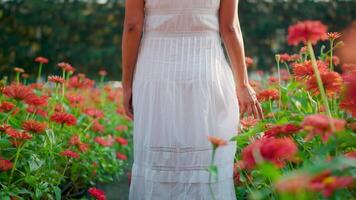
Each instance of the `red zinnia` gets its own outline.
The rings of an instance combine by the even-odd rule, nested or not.
[[[29,113],[44,117],[47,117],[47,112],[44,110],[40,108],[34,106],[30,106],[26,108],[26,111]]]
[[[127,131],[128,129],[129,128],[125,125],[120,125],[116,127],[115,130],[120,131]]]
[[[257,96],[258,100],[262,102],[263,102],[271,100],[273,101],[274,100],[278,100],[279,96],[279,93],[277,89],[266,89],[268,90],[264,90],[260,92]]]
[[[117,151],[116,156],[117,158],[121,160],[127,160],[127,156],[124,154],[122,154],[118,152]]]
[[[99,73],[100,76],[106,76],[107,75],[107,71],[105,70],[100,70]]]
[[[295,63],[292,65],[292,69],[295,76],[295,77],[299,79],[308,78],[314,75],[314,70],[312,64],[313,63],[309,60],[307,60],[302,63]],[[320,73],[323,73],[328,72],[328,67],[325,62],[321,61],[317,61],[317,66]]]
[[[62,125],[65,124],[69,126],[75,125],[77,121],[75,117],[74,116],[74,115],[62,112],[57,112],[53,114],[50,118],[50,120]]]
[[[48,59],[44,57],[40,57],[42,56],[38,57],[35,59],[35,63],[36,62],[44,64],[47,64],[48,63]]]
[[[104,113],[100,110],[98,109],[88,108],[90,109],[86,109],[85,113],[89,116],[93,117],[94,118],[102,118],[104,117]]]
[[[109,147],[113,146],[114,142],[113,138],[111,136],[107,139],[106,139],[103,137],[95,137],[94,141],[99,144],[105,147]]]
[[[96,132],[101,133],[105,131],[105,126],[101,124],[97,121],[95,120],[91,128],[94,132]]]
[[[346,90],[343,98],[341,102],[340,103],[340,107],[348,112],[349,112],[353,115],[352,116],[356,117],[356,71],[352,71],[354,72],[348,73],[343,76],[346,87]]]
[[[44,122],[39,122],[35,120],[28,120],[23,122],[22,127],[23,129],[29,132],[36,133],[42,133],[46,130],[47,126],[48,125]]]
[[[76,75],[78,76],[74,76],[69,79],[69,87],[72,88],[82,89],[91,88],[94,84],[95,83],[94,81],[89,79],[84,76],[82,76]]]
[[[264,132],[265,136],[268,137],[272,137],[287,136],[293,134],[297,132],[301,129],[299,126],[292,124],[287,124],[283,125],[278,125],[274,126],[268,130]]]
[[[25,100],[32,97],[34,94],[33,90],[31,87],[20,84],[12,84],[10,85],[5,87],[2,92],[5,96],[18,100]]]
[[[274,163],[277,167],[283,167],[286,161],[290,160],[294,157],[298,150],[295,144],[292,139],[288,138],[275,138],[264,138],[257,140],[253,143],[244,148],[242,153],[242,157],[245,167],[249,169],[253,169],[256,165],[258,163],[264,160]]]
[[[59,63],[56,65],[66,72],[72,72],[72,74],[75,70],[74,67],[70,64],[68,63],[63,62]]]
[[[79,159],[77,158],[80,158],[79,154],[71,150],[67,150],[63,151],[59,154],[63,156]]]
[[[40,96],[35,95],[31,96],[32,97],[26,99],[25,102],[26,104],[34,106],[46,106],[48,102],[48,96]]]
[[[0,112],[10,112],[15,106],[13,103],[5,101],[3,101],[0,105]]]
[[[89,188],[88,193],[93,197],[97,199],[95,200],[106,200],[106,196],[104,192],[104,191],[101,190],[94,187],[90,187],[92,188]]]
[[[125,138],[119,137],[117,137],[115,138],[116,142],[117,142],[124,146],[125,146],[129,143],[128,142]]]
[[[343,63],[342,68],[343,73],[347,73],[351,72],[356,71],[356,64],[344,64]]]
[[[291,57],[289,54],[285,53],[284,54],[280,54],[280,62],[284,63],[290,61]]]
[[[5,130],[5,133],[11,137],[15,139],[24,140],[28,140],[32,139],[32,135],[31,135],[28,133],[24,131],[20,132],[15,129],[11,128],[9,128]]]
[[[330,197],[333,193],[336,190],[350,186],[353,182],[353,177],[351,176],[333,176],[330,171],[327,170],[316,176],[310,181],[310,188],[313,190],[323,192],[321,193],[325,196],[323,197]]]
[[[59,76],[49,76],[48,79],[49,82],[52,82],[57,84],[60,83],[64,83],[65,82],[64,78],[63,78]]]
[[[10,160],[6,160],[1,157],[0,158],[0,171],[7,171],[13,168],[13,164]]]
[[[302,122],[302,126],[305,130],[309,132],[310,133],[306,136],[306,140],[310,140],[316,135],[320,135],[323,141],[327,141],[329,137],[333,132],[330,122],[334,125],[335,131],[340,131],[344,129],[346,124],[345,120],[339,119],[330,119],[326,116],[321,114],[316,114],[314,115],[310,115],[304,118],[304,121]]]
[[[291,45],[297,45],[301,42],[305,44],[309,41],[313,44],[316,44],[319,40],[323,40],[327,39],[327,26],[326,26],[319,21],[305,20],[307,21],[299,22],[289,27],[288,32],[288,43]]]
[[[341,87],[342,87],[343,81],[342,77],[336,72],[329,72],[321,74],[320,75],[321,79],[327,95],[330,96],[332,96],[340,91]],[[307,82],[307,89],[312,92],[313,95],[317,95],[321,93],[320,92],[318,86],[317,80],[315,76],[312,76]]]

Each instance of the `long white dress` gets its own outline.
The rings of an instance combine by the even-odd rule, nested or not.
[[[209,190],[209,174],[206,169],[211,161],[212,147],[208,139],[209,134],[228,140],[237,134],[237,129],[239,118],[238,103],[235,91],[235,85],[232,72],[224,54],[219,31],[218,11],[220,6],[220,0],[145,0],[145,25],[134,76],[133,89],[134,130],[133,134],[134,144],[134,160],[130,190],[129,200],[212,200]],[[226,146],[218,149],[214,163],[218,166],[218,176],[212,185],[216,199],[227,200],[236,200],[233,182],[233,165],[236,145],[233,141]]]

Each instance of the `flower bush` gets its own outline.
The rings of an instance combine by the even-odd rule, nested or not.
[[[0,199],[66,199],[77,198],[85,196],[98,199],[106,199],[105,194],[100,190],[94,187],[95,183],[112,181],[114,177],[120,177],[129,166],[127,159],[131,154],[131,134],[132,124],[128,118],[123,115],[122,94],[121,89],[104,83],[105,71],[100,71],[100,81],[96,83],[82,74],[73,75],[75,68],[67,63],[59,63],[58,67],[62,69],[62,75],[48,76],[48,82],[42,83],[41,69],[49,62],[45,57],[37,57],[34,62],[39,63],[37,81],[31,84],[26,84],[28,76],[21,76],[24,71],[19,68],[15,68],[16,80],[11,83],[2,82],[0,94]]]
[[[242,119],[241,133],[232,139],[238,144],[234,174],[235,187],[238,200],[239,199],[353,199],[356,195],[355,187],[356,167],[356,119],[356,68],[351,64],[344,63],[341,67],[341,61],[333,55],[333,49],[342,47],[342,42],[337,40],[341,35],[337,33],[327,33],[327,27],[318,21],[303,21],[289,27],[288,43],[292,45],[304,44],[299,53],[291,55],[285,53],[276,56],[277,66],[277,78],[268,78],[260,72],[260,83],[251,82],[258,92],[258,97],[263,107],[265,114],[265,119],[260,120]],[[316,57],[314,52],[315,44],[323,41],[320,55]]]

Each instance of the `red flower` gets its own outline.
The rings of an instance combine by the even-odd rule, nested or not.
[[[343,63],[342,68],[343,73],[347,73],[351,72],[356,71],[356,64],[344,64]]]
[[[13,103],[5,101],[3,101],[0,105],[0,112],[10,112],[15,106]]]
[[[328,72],[326,73],[320,74],[323,85],[328,96],[332,96],[340,91],[341,87],[342,87],[343,81],[342,77],[336,72]],[[317,95],[321,93],[320,92],[318,86],[317,80],[315,76],[312,76],[307,82],[307,89],[312,92],[313,95]]]
[[[127,160],[127,156],[124,154],[122,154],[118,152],[117,151],[116,156],[117,158],[121,160]]]
[[[75,70],[74,67],[70,64],[69,63],[61,62],[62,63],[58,63],[57,66],[61,68],[62,68],[62,70],[66,72],[71,72],[72,74]]]
[[[269,84],[272,84],[280,82],[279,81],[277,77],[274,77],[272,76],[268,78]]]
[[[334,125],[335,131],[340,131],[344,129],[346,124],[345,120],[337,119],[330,119],[326,116],[321,114],[316,114],[314,115],[310,115],[304,118],[304,121],[302,122],[302,126],[305,130],[309,132],[310,133],[306,136],[306,140],[310,140],[316,135],[320,135],[323,141],[327,141],[330,135],[333,134],[331,123]]]
[[[109,137],[108,139],[106,139],[103,137],[95,137],[94,141],[99,144],[105,147],[109,147],[113,146],[114,142],[115,141],[111,138],[113,137]]]
[[[84,76],[81,76],[77,75],[79,76],[74,76],[69,79],[69,87],[71,88],[84,89],[93,87],[93,86],[95,82],[89,79]]]
[[[89,149],[89,144],[84,143],[80,143],[78,146],[78,149],[82,152],[87,152]]]
[[[343,98],[341,102],[340,103],[340,107],[348,112],[350,112],[354,118],[355,116],[356,118],[356,71],[352,71],[354,72],[348,73],[343,76],[346,87],[345,93]]]
[[[104,117],[104,113],[100,110],[98,109],[88,108],[90,109],[86,109],[85,113],[89,116],[93,117],[94,118],[102,118]]]
[[[120,125],[116,127],[115,130],[120,131],[127,131],[128,129],[129,128],[125,125]]]
[[[73,107],[78,106],[84,101],[84,97],[80,95],[73,94],[71,95],[67,95],[67,99],[69,100],[71,106]]]
[[[280,54],[280,62],[284,63],[290,61],[291,57],[289,54],[285,53],[284,54]]]
[[[20,132],[12,128],[9,128],[5,130],[5,133],[11,137],[15,139],[24,140],[28,140],[32,139],[32,135],[31,135],[28,133],[24,131]]]
[[[353,177],[351,176],[333,176],[330,171],[325,171],[320,174],[314,177],[310,182],[310,188],[315,191],[320,191],[326,198],[331,196],[335,190],[341,189],[350,186],[353,182]]]
[[[80,158],[79,154],[71,150],[67,150],[63,151],[59,154],[62,156],[64,156],[78,159],[79,158]]]
[[[0,171],[7,171],[13,168],[13,164],[10,160],[6,160],[1,157],[0,158]]]
[[[345,156],[348,158],[352,159],[356,159],[356,150],[352,151],[345,153]]]
[[[258,100],[262,102],[268,101],[270,100],[274,101],[272,100],[278,100],[279,96],[279,94],[278,90],[274,89],[266,89],[268,90],[264,90],[260,92],[257,96]]]
[[[333,56],[332,62],[333,60],[333,65],[335,65],[335,66],[340,64],[340,58],[336,56]],[[329,66],[330,64],[330,57],[327,57],[325,61]]]
[[[34,94],[33,89],[30,87],[20,84],[10,84],[12,85],[6,86],[3,90],[3,94],[8,97],[11,98],[18,100],[25,100],[32,97]]]
[[[53,114],[50,118],[50,120],[62,125],[65,124],[69,126],[75,125],[77,122],[76,117],[75,119],[74,115],[62,112],[57,112]]]
[[[75,135],[75,134],[71,136],[69,143],[71,145],[79,145],[81,143],[79,135]]]
[[[288,43],[291,45],[297,45],[301,42],[305,44],[309,41],[313,44],[316,44],[319,40],[323,40],[327,39],[327,26],[326,26],[319,21],[315,21],[307,20],[308,21],[299,22],[289,27],[288,32]]]
[[[96,132],[101,133],[105,131],[105,126],[101,124],[97,121],[95,120],[91,128],[94,132]]]
[[[60,83],[61,84],[65,82],[64,78],[63,78],[59,76],[49,76],[48,79],[49,82],[52,82],[57,84]]]
[[[92,188],[89,188],[88,192],[90,195],[98,200],[106,200],[106,196],[104,192],[104,191],[101,190],[94,187],[90,187]]]
[[[7,124],[1,124],[0,127],[0,132],[4,132],[9,128],[11,128],[11,126]]]
[[[116,142],[117,142],[124,146],[125,146],[129,143],[128,142],[125,138],[119,137],[117,137],[115,138]]]
[[[43,117],[47,117],[47,112],[44,110],[40,108],[34,106],[30,106],[26,108],[26,111],[29,113],[38,115]]]
[[[284,167],[284,162],[290,160],[294,157],[298,150],[295,144],[292,139],[288,138],[271,138],[264,138],[257,140],[253,143],[244,148],[242,154],[242,158],[244,165],[247,169],[253,169],[256,165],[256,164],[265,160],[274,164],[279,167]]]
[[[46,130],[47,126],[48,125],[44,122],[40,122],[33,120],[28,120],[23,122],[22,127],[23,129],[29,132],[36,133],[42,133]]]
[[[47,64],[48,63],[48,59],[44,57],[38,57],[35,59],[35,63],[36,62],[44,64]]]
[[[297,194],[300,192],[308,191],[310,189],[309,187],[309,183],[311,178],[309,175],[301,173],[297,173],[292,175],[284,177],[278,181],[275,185],[276,190],[280,193],[286,193]]]
[[[274,126],[268,130],[264,132],[264,135],[267,137],[274,137],[287,136],[293,134],[297,132],[301,129],[300,127],[293,124],[287,124],[283,125],[278,125]]]
[[[34,106],[46,106],[48,102],[48,96],[40,96],[35,95],[31,96],[32,97],[26,99],[25,102],[26,104]]]
[[[295,63],[292,65],[292,69],[294,74],[296,78],[301,79],[308,78],[314,75],[314,72],[312,64],[313,63],[309,60],[307,60],[302,63]],[[320,73],[324,73],[328,72],[328,66],[322,61],[317,61],[317,66]]]

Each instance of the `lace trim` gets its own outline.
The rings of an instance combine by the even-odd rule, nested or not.
[[[176,15],[185,15],[198,14],[202,15],[206,14],[217,15],[219,10],[217,9],[211,9],[197,8],[179,9],[161,9],[149,8],[145,8],[145,13],[151,15],[157,15],[164,14],[171,15],[169,14]]]

